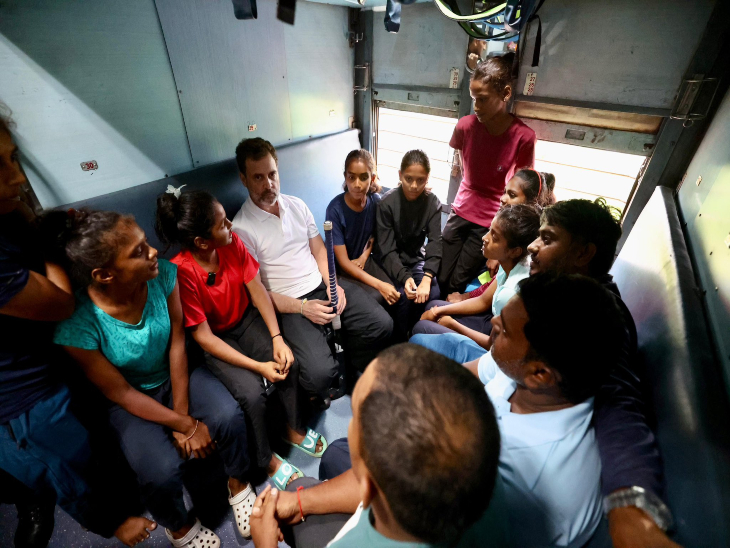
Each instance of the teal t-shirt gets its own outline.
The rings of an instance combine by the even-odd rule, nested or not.
[[[164,383],[169,377],[168,345],[170,336],[171,326],[167,303],[167,298],[174,290],[177,266],[164,259],[159,259],[159,275],[148,282],[148,297],[141,319],[136,325],[120,321],[107,314],[93,303],[85,290],[78,293],[75,312],[71,317],[58,324],[53,338],[56,344],[89,350],[99,350],[118,369],[132,387],[144,391],[153,389]]]
[[[510,537],[507,525],[508,521],[505,512],[504,487],[498,475],[493,495],[488,508],[480,519],[463,534],[455,548],[486,548],[490,547],[499,548],[510,545]],[[440,548],[436,545],[397,541],[383,536],[372,525],[369,507],[364,509],[360,506],[357,511],[333,540],[328,544],[328,548],[360,548],[366,546],[370,548]]]

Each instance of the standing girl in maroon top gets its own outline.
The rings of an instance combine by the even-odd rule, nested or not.
[[[443,284],[442,293],[463,292],[466,286],[478,273],[484,262],[481,250],[482,239],[499,207],[506,182],[512,178],[517,167],[534,166],[536,136],[533,130],[507,111],[508,102],[512,94],[511,71],[514,53],[490,58],[477,66],[470,84],[470,93],[474,101],[474,114],[460,118],[449,144],[460,154],[462,161],[462,181],[452,206],[452,212],[443,231],[443,251],[439,280]]]

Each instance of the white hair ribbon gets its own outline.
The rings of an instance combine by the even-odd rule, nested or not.
[[[168,185],[167,188],[166,193],[171,194],[172,194],[177,198],[179,199],[181,194],[181,189],[186,185],[184,184],[177,188],[176,188],[172,185]]]

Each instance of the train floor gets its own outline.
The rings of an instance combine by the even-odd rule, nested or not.
[[[48,548],[114,548],[124,546],[115,539],[105,539],[83,529],[57,506],[56,511],[54,532]],[[347,428],[351,416],[350,397],[346,396],[333,402],[329,410],[315,418],[310,426],[323,435],[330,442],[347,436]],[[229,506],[220,522],[214,529],[222,542],[222,548],[244,547],[253,548],[253,543],[242,539],[236,530],[232,512]],[[15,507],[11,505],[0,505],[0,548],[13,548],[13,538],[17,520]],[[319,471],[319,459],[312,458],[293,448],[281,455],[287,458],[307,476],[318,477]],[[150,538],[138,546],[142,548],[159,548],[171,546],[162,528],[158,527],[152,534]],[[258,493],[265,487],[265,482],[257,486]],[[186,492],[186,503],[191,502]],[[280,543],[281,548],[289,545]]]

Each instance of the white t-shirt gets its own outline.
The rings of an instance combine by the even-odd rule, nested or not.
[[[262,281],[267,290],[294,298],[298,298],[314,290],[322,283],[323,279],[309,245],[309,239],[318,236],[319,232],[311,212],[301,199],[291,196],[280,194],[278,198],[279,216],[273,215],[257,207],[251,199],[247,199],[232,221],[232,229],[242,240],[249,252],[259,262]]]

